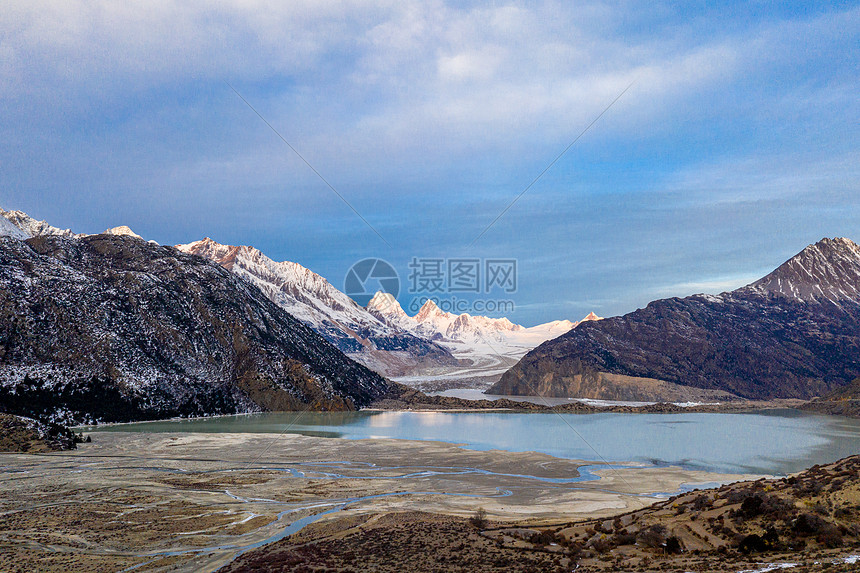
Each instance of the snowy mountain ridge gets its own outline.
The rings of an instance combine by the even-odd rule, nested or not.
[[[12,210],[8,211],[0,208],[0,215],[17,228],[26,236],[22,238],[27,238],[39,236],[60,236],[72,238],[80,238],[88,235],[74,233],[69,229],[64,230],[53,226],[43,220],[39,221],[29,216],[28,214],[18,210]]]
[[[318,274],[295,262],[276,262],[254,247],[223,245],[209,238],[175,247],[181,251],[212,260],[256,286],[271,300],[323,336],[352,358],[372,368],[389,373],[413,366],[416,362],[428,361],[449,365],[457,363],[447,350],[421,337],[381,320],[356,303]]]
[[[456,356],[467,354],[486,353],[517,357],[545,341],[563,334],[582,322],[602,319],[592,312],[580,321],[558,320],[530,327],[512,323],[507,317],[495,318],[464,313],[458,315],[441,310],[433,300],[426,301],[415,315],[410,317],[389,293],[377,292],[366,308],[370,313],[389,324],[443,344]]]
[[[44,220],[38,221],[23,211],[15,210],[8,211],[0,208],[0,236],[9,236],[23,240],[28,238],[40,236],[58,236],[77,239],[92,236],[91,234],[73,232],[69,229],[61,229],[51,225]],[[120,236],[128,236],[142,240],[141,236],[132,231],[128,226],[123,225],[105,230],[102,234]],[[10,222],[12,227],[7,226]]]
[[[468,369],[498,375],[528,351],[547,340],[563,334],[578,324],[567,320],[555,321],[529,328],[513,323],[509,319],[444,312],[432,301],[427,301],[414,317],[410,317],[390,295],[379,292],[365,309],[319,275],[298,263],[274,261],[253,247],[225,245],[206,237],[199,241],[175,246],[178,250],[212,260],[256,287],[269,299],[311,328],[352,358],[373,370],[392,377],[435,376],[442,373],[460,377]],[[35,219],[23,212],[0,210],[0,235],[22,240],[37,236],[48,237],[55,236],[80,240],[94,235],[72,232]],[[106,230],[103,234],[142,238],[125,225]],[[592,314],[587,320],[599,318]]]

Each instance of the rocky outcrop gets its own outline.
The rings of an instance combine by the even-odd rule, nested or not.
[[[0,413],[0,452],[10,452],[33,453],[76,449],[78,441],[82,439],[67,428],[56,424],[48,424],[29,418]]]
[[[71,423],[133,420],[265,410],[305,409],[354,409],[386,394],[390,384],[380,376],[353,361],[263,295],[260,290],[210,261],[128,236],[99,235],[76,239],[42,236],[26,240],[0,239],[0,411]]]
[[[820,398],[815,399],[801,406],[801,409],[809,411],[832,415],[837,415],[860,418],[860,378],[856,378],[852,383],[845,387],[836,390]]]
[[[651,381],[663,381],[673,393],[680,387],[727,393],[748,399],[807,398],[825,394],[860,375],[860,247],[846,239],[825,239],[805,249],[762,280],[732,292],[658,300],[630,314],[582,324],[571,331],[532,350],[487,393],[616,399],[676,399],[642,390],[655,387]]]

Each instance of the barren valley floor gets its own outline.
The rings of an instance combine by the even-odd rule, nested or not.
[[[82,444],[77,451],[42,454],[3,454],[0,458],[0,571],[213,571],[250,556],[310,524],[300,538],[306,542],[318,533],[320,538],[367,523],[375,527],[401,526],[404,519],[414,531],[425,531],[425,543],[439,535],[455,535],[460,543],[497,546],[467,522],[482,507],[494,526],[532,527],[610,516],[646,507],[689,484],[733,481],[754,477],[631,465],[603,466],[599,463],[562,459],[543,454],[468,450],[448,443],[395,440],[351,440],[293,435],[98,432],[91,444]],[[514,547],[503,551],[525,564],[543,562],[545,555]]]

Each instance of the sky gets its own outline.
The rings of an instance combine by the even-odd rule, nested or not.
[[[273,259],[299,262],[341,289],[350,266],[368,257],[389,261],[400,277],[399,299],[405,309],[427,292],[412,292],[411,261],[517,260],[515,292],[430,292],[442,300],[512,301],[503,314],[527,326],[551,320],[625,314],[657,298],[730,290],[761,277],[809,244],[829,235],[860,239],[860,2],[552,2],[504,2],[257,0],[112,2],[106,1],[4,2],[0,15],[0,207],[21,210],[60,227],[90,234],[122,224],[161,244],[185,243],[207,237],[226,244],[253,245]]]

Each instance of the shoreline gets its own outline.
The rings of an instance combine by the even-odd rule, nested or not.
[[[665,402],[657,402],[639,406],[627,405],[595,405],[582,402],[573,402],[557,405],[545,405],[502,398],[494,400],[473,400],[444,396],[425,396],[428,400],[407,400],[385,399],[377,401],[366,407],[351,411],[305,410],[260,411],[187,417],[177,417],[68,426],[72,430],[79,432],[122,425],[203,420],[274,413],[278,412],[299,414],[304,413],[328,413],[397,412],[438,412],[442,411],[463,413],[500,412],[531,413],[564,413],[581,414],[604,413],[635,414],[678,413],[733,413],[788,409],[811,413],[847,417],[853,416],[837,412],[830,413],[801,407],[811,402],[799,399],[786,399],[762,401],[738,401],[692,405],[688,406]]]
[[[617,514],[612,519],[560,520],[554,523],[521,522],[509,524],[474,518],[465,520],[418,512],[338,519],[312,524],[300,533],[241,557],[225,569],[225,573],[264,570],[286,563],[310,568],[320,563],[337,568],[352,564],[358,555],[361,571],[400,572],[399,563],[410,562],[412,570],[472,570],[480,563],[480,570],[517,571],[583,571],[591,573],[630,570],[657,572],[726,571],[748,573],[794,568],[798,571],[854,572],[860,560],[860,520],[854,510],[825,510],[857,502],[860,496],[860,456],[854,455],[823,466],[815,466],[789,478],[749,481],[678,495],[637,510]],[[386,551],[381,555],[377,548],[381,538],[386,540]]]
[[[656,402],[639,405],[623,404],[597,404],[575,401],[554,405],[515,400],[506,397],[475,400],[449,396],[429,395],[412,388],[401,388],[400,395],[377,400],[364,409],[377,411],[396,410],[412,411],[421,410],[433,411],[446,410],[478,411],[497,410],[524,412],[601,413],[720,413],[729,413],[773,409],[800,409],[810,401],[799,399],[747,400],[682,405],[670,402]]]

